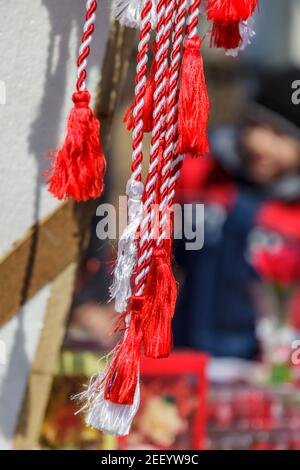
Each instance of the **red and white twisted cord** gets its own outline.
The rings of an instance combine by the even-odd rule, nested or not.
[[[202,0],[191,0],[190,6],[188,11],[187,28],[187,36],[190,38],[195,37],[197,34],[197,29],[199,21],[200,8]]]
[[[131,279],[137,259],[137,250],[136,235],[143,216],[143,206],[142,199],[144,188],[142,181],[143,139],[144,135],[143,124],[143,116],[144,102],[147,78],[147,69],[151,24],[152,0],[144,0],[144,5],[141,14],[141,28],[139,39],[137,59],[136,78],[133,118],[132,147],[133,151],[132,156],[132,174],[127,184],[126,191],[128,198],[128,224],[121,237],[118,244],[118,254],[114,274],[114,278],[113,283],[110,289],[111,298],[115,298],[115,310],[121,313],[126,310],[131,294]]]
[[[172,165],[172,169],[171,176],[169,180],[168,197],[168,205],[171,209],[175,196],[175,192],[177,180],[178,180],[184,159],[184,155],[178,154],[174,154]],[[200,8],[201,4],[201,0],[191,0],[190,5],[188,11],[187,24],[186,33],[187,37],[191,38],[197,35],[197,28],[199,20]]]
[[[161,133],[163,130],[163,121],[165,109],[165,90],[167,82],[167,73],[165,59],[166,40],[165,29],[165,19],[167,0],[159,0],[157,6],[156,54],[155,55],[156,66],[155,81],[155,87],[153,99],[153,128],[151,138],[149,169],[144,192],[144,216],[140,228],[139,253],[137,269],[137,274],[135,280],[135,293],[138,297],[142,294],[147,274],[149,270],[153,250],[154,226],[155,211],[151,207],[155,199],[156,184],[158,175],[159,157],[161,141]]]
[[[178,95],[179,87],[179,76],[181,56],[181,50],[183,41],[186,17],[187,9],[187,0],[177,0],[177,4],[176,13],[174,21],[173,44],[171,54],[171,60],[169,74],[169,81],[167,103],[166,130],[165,139],[165,147],[163,156],[162,177],[162,181],[160,190],[161,196],[161,200],[159,210],[160,221],[159,222],[159,236],[156,244],[160,246],[166,236],[166,229],[168,225],[168,211],[169,189],[169,184],[172,172],[172,163],[175,145],[177,138]]]
[[[87,63],[87,58],[90,53],[90,46],[92,39],[95,27],[96,16],[97,2],[96,0],[87,0],[86,5],[86,12],[85,21],[83,29],[83,33],[79,50],[79,54],[77,62],[77,82],[76,86],[78,91],[86,91],[86,82],[85,82],[87,75],[86,69]]]
[[[141,14],[141,29],[139,37],[138,52],[137,58],[135,95],[133,115],[134,128],[132,133],[133,143],[132,166],[132,180],[141,181],[143,153],[143,139],[144,135],[143,128],[143,113],[145,92],[145,88],[147,80],[147,68],[149,47],[151,26],[151,20],[152,0],[144,0],[144,7]]]
[[[174,18],[176,7],[176,0],[168,0],[166,5],[164,23],[164,71],[166,79],[165,83],[164,92],[164,102],[163,127],[161,135],[161,140],[164,136],[166,125],[166,112],[168,92],[169,68],[169,60],[168,60],[170,44],[170,39],[171,37]]]

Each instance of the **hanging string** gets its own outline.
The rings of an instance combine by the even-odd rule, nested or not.
[[[77,63],[77,76],[76,91],[72,97],[74,105],[69,115],[64,143],[54,155],[49,169],[46,173],[49,191],[58,199],[72,198],[77,201],[87,201],[88,199],[100,197],[104,189],[104,176],[106,168],[106,163],[100,140],[100,122],[94,115],[90,105],[91,96],[86,87],[87,69],[87,58],[90,53],[90,47],[95,27],[97,0],[87,0],[86,7],[85,21]]]
[[[151,207],[155,199],[155,192],[158,173],[158,168],[161,140],[161,134],[163,127],[163,118],[165,110],[165,89],[167,81],[167,73],[165,61],[166,36],[165,35],[165,15],[167,3],[166,0],[159,0],[157,6],[157,12],[156,51],[155,58],[157,66],[155,77],[155,85],[153,111],[153,128],[151,136],[151,140],[149,164],[149,169],[144,192],[144,215],[140,230],[140,236],[138,256],[137,274],[135,280],[135,295],[140,296],[143,292],[145,281],[145,277],[149,270],[153,248],[154,227],[155,211]]]
[[[136,234],[142,219],[143,212],[142,197],[144,189],[142,181],[143,141],[144,133],[143,112],[145,101],[145,97],[147,77],[147,70],[151,25],[152,0],[146,0],[141,15],[141,28],[139,36],[138,52],[137,57],[135,96],[134,100],[133,117],[132,147],[133,151],[132,155],[131,176],[127,184],[126,191],[128,198],[128,224],[121,237],[118,246],[118,255],[114,272],[114,280],[110,290],[111,298],[115,298],[115,310],[122,313],[126,310],[131,293],[131,279],[137,256],[137,245]]]
[[[140,333],[136,323],[131,322],[131,317],[134,313],[134,305],[130,304],[130,314],[126,311],[127,303],[131,292],[130,285],[131,273],[136,261],[136,233],[140,215],[141,201],[143,190],[142,178],[143,144],[143,113],[151,24],[152,0],[145,0],[141,16],[141,29],[139,38],[134,108],[133,115],[134,120],[133,131],[132,175],[127,184],[129,223],[120,240],[118,258],[115,274],[115,283],[112,288],[116,299],[116,307],[125,313],[120,317],[119,326],[124,325],[123,336],[110,355],[110,361],[109,366],[104,373],[98,374],[96,379],[97,391],[91,384],[86,391],[79,397],[84,403],[84,408],[87,413],[86,422],[94,427],[116,435],[124,435],[128,434],[133,418],[138,408],[140,398],[138,377],[139,369],[136,361],[139,356],[138,337]],[[124,288],[125,296],[121,293]],[[130,391],[126,390],[130,385]]]
[[[173,157],[171,174],[168,183],[168,206],[170,210],[175,198],[176,186],[184,160],[185,155],[179,154],[174,153]],[[197,30],[199,19],[200,8],[201,4],[201,0],[191,0],[190,5],[188,10],[188,14],[186,32],[187,37],[191,39],[197,35]]]
[[[166,110],[164,120],[164,132],[162,136],[161,157],[159,164],[159,176],[156,191],[156,200],[159,206],[157,211],[158,225],[157,238],[152,240],[153,252],[150,261],[150,269],[147,275],[144,293],[145,297],[143,314],[144,318],[143,339],[145,355],[152,358],[162,358],[170,356],[172,341],[172,319],[174,314],[177,295],[177,284],[172,271],[171,251],[172,247],[171,236],[171,221],[168,206],[168,184],[171,172],[172,159],[176,140],[176,132],[179,73],[179,64],[181,52],[180,35],[183,39],[187,3],[181,2],[172,5],[173,13],[176,6],[176,15],[172,14],[173,36],[168,85],[166,89]],[[166,18],[167,25],[171,18]]]
[[[170,66],[167,104],[166,123],[165,146],[163,155],[162,174],[162,179],[160,191],[161,195],[161,201],[159,210],[160,218],[160,230],[159,237],[157,241],[157,246],[161,245],[166,236],[166,228],[168,221],[168,205],[170,180],[172,173],[172,162],[177,136],[178,102],[179,78],[181,55],[184,33],[187,9],[187,0],[178,0],[177,5],[177,10],[174,23],[174,31],[172,43],[171,59]]]
[[[79,55],[77,61],[77,80],[76,87],[78,92],[86,90],[86,83],[87,73],[86,69],[87,63],[87,58],[90,53],[90,45],[92,41],[93,35],[95,28],[97,1],[95,0],[87,0],[86,5],[86,11],[85,22],[83,28],[83,33],[79,50]]]

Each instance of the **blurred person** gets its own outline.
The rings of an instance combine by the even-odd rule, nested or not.
[[[249,259],[250,245],[255,233],[264,228],[273,237],[296,244],[300,244],[300,107],[292,102],[292,83],[300,79],[300,70],[289,70],[265,75],[261,79],[256,101],[249,104],[240,123],[235,126],[224,126],[211,131],[211,156],[198,159],[187,157],[178,184],[178,203],[204,202],[205,206],[204,247],[198,251],[185,251],[185,239],[177,242],[176,257],[185,274],[174,320],[174,338],[176,346],[194,348],[209,352],[214,356],[233,357],[252,359],[259,355],[259,347],[256,335],[256,319],[258,314],[256,288],[260,280]],[[298,294],[295,311],[300,315],[300,296]]]

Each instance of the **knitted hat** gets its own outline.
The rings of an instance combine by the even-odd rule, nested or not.
[[[300,70],[296,68],[291,68],[280,71],[270,71],[262,76],[260,80],[258,93],[254,103],[250,104],[246,117],[255,122],[264,122],[270,124],[274,129],[292,136],[300,140],[300,104],[297,105],[293,96],[296,92],[297,88],[297,81],[300,81]]]

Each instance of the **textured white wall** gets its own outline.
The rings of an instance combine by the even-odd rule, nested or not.
[[[48,150],[55,147],[62,138],[67,115],[71,105],[71,96],[75,85],[77,52],[81,35],[85,9],[85,0],[13,0],[15,1],[0,1],[0,80],[6,84],[6,105],[0,104],[0,199],[1,203],[0,220],[0,256],[10,248],[13,242],[21,238],[28,228],[38,219],[46,215],[57,205],[57,201],[47,192],[41,175],[48,165]],[[96,28],[90,61],[88,85],[92,93],[95,88],[106,44],[109,25],[109,14],[110,0],[100,0]]]
[[[50,291],[50,286],[45,286],[41,291],[28,302],[21,311],[0,329],[1,356],[0,361],[0,450],[10,449],[16,425],[16,423],[26,386],[28,374],[34,357],[43,323],[45,311]]]
[[[42,174],[48,165],[47,158],[48,149],[54,148],[63,136],[67,115],[72,104],[71,97],[75,85],[76,75],[76,59],[81,35],[85,9],[85,0],[12,0],[0,2],[0,94],[0,127],[1,131],[0,146],[0,256],[9,250],[13,243],[21,238],[35,221],[45,216],[57,206],[58,202],[47,192]],[[50,286],[46,286],[31,301],[27,303],[18,315],[0,329],[0,450],[10,448],[16,422],[20,407],[28,373],[35,353],[49,293]],[[91,92],[95,90],[106,44],[108,33],[110,0],[100,0],[96,28],[90,61],[88,85]],[[3,92],[4,84],[6,89],[6,104],[3,104]]]

